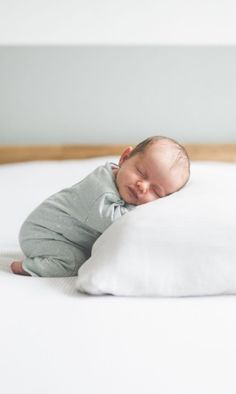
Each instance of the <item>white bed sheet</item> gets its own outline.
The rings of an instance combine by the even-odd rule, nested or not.
[[[52,394],[78,393],[89,394],[99,393],[108,394],[128,393],[143,394],[205,394],[236,393],[235,375],[236,355],[236,296],[184,298],[131,298],[106,296],[94,297],[78,293],[75,289],[75,278],[35,278],[12,275],[8,267],[12,258],[21,256],[17,238],[18,230],[27,213],[44,198],[62,188],[75,182],[106,159],[101,158],[75,162],[52,162],[17,164],[0,166],[0,183],[1,187],[0,204],[1,227],[0,232],[0,296],[1,303],[0,340],[0,391],[5,394]]]

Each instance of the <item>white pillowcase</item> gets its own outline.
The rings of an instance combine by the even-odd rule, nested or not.
[[[80,291],[92,294],[111,294],[121,296],[191,296],[225,294],[236,294],[236,163],[193,162],[191,179],[187,186],[180,191],[172,195],[138,207],[118,220],[104,232],[94,245],[91,258],[79,269],[76,287]]]

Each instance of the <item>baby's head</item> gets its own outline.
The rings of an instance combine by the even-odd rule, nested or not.
[[[150,202],[173,193],[181,189],[188,181],[190,174],[190,163],[188,155],[184,147],[179,144],[174,140],[166,137],[154,136],[143,141],[134,148],[130,147],[126,148],[122,154],[119,161],[119,168],[115,171],[116,183],[119,192],[123,200],[130,204],[139,205]]]

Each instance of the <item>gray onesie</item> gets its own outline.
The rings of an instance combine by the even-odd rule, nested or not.
[[[117,219],[134,208],[134,205],[126,204],[121,198],[116,187],[114,174],[110,162],[104,165],[99,167],[81,181],[71,187],[62,190],[48,198],[31,213],[21,227],[19,238],[21,248],[26,257],[23,262],[23,269],[33,276],[52,277],[73,276],[77,274],[79,268],[90,256],[92,246],[96,240],[104,231],[108,227]]]

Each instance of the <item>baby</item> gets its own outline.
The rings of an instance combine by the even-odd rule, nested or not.
[[[188,155],[185,149],[175,141],[166,137],[153,136],[143,141],[134,148],[128,146],[121,155],[118,165],[109,163],[99,167],[81,181],[71,187],[61,190],[44,201],[31,213],[21,227],[19,239],[22,250],[26,257],[23,261],[14,261],[11,265],[12,271],[16,274],[46,277],[61,277],[77,275],[78,269],[90,256],[92,247],[97,238],[117,219],[134,208],[138,205],[144,204],[169,195],[179,190],[187,183],[190,173],[190,165]]]

